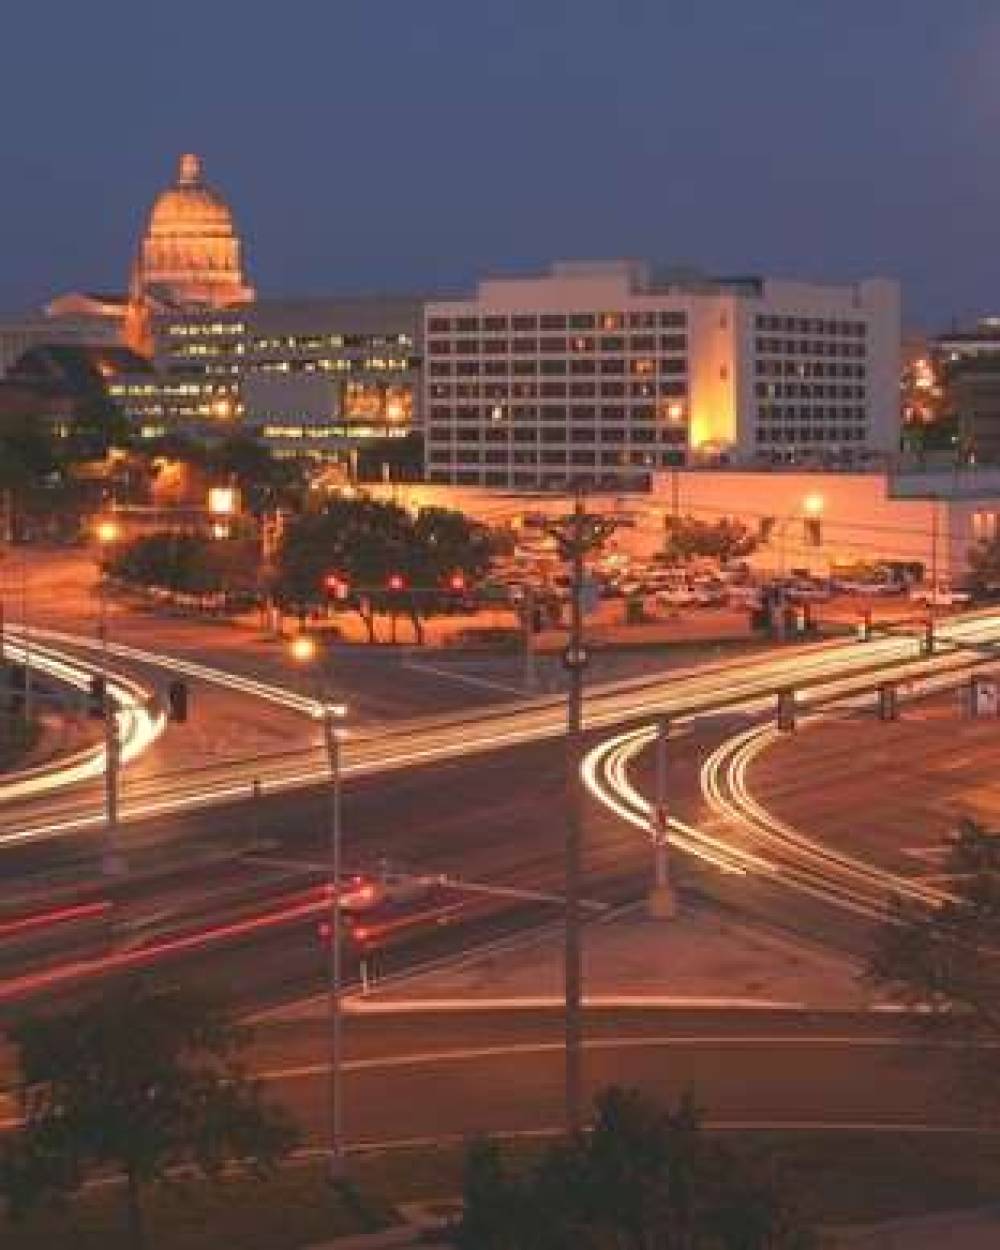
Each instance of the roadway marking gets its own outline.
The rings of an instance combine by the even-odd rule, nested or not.
[[[343,1002],[345,1010],[356,1015],[446,1013],[533,1010],[562,1010],[566,1001],[562,995],[515,996],[480,998],[376,999],[353,994]],[[787,1001],[721,996],[684,996],[621,994],[617,995],[583,995],[583,1007],[597,1010],[618,1009],[694,1009],[717,1010],[810,1011],[809,1005],[799,1001]]]
[[[514,694],[520,697],[524,696],[526,692],[521,688],[494,680],[473,675],[450,671],[449,669],[422,662],[405,661],[400,666],[413,671],[443,677],[453,681],[470,685]]]
[[[680,1049],[687,1047],[724,1047],[729,1049],[741,1046],[760,1048],[779,1046],[812,1048],[839,1047],[866,1049],[899,1049],[912,1047],[913,1039],[905,1037],[830,1034],[799,1037],[783,1035],[730,1035],[692,1034],[588,1039],[583,1041],[583,1050],[593,1052],[629,1050]],[[440,1051],[429,1051],[346,1060],[341,1065],[344,1071],[361,1072],[464,1063],[504,1058],[533,1056],[565,1053],[565,1041],[561,1040],[548,1042],[510,1043]],[[275,1083],[329,1075],[329,1062],[320,1062],[263,1071],[256,1074],[260,1080]]]

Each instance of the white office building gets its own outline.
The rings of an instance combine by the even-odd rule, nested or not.
[[[745,463],[860,464],[895,453],[899,437],[900,302],[898,284],[881,278],[837,286],[758,278],[712,279],[687,271],[658,273],[637,262],[556,264],[544,277],[484,279],[471,300],[438,300],[425,306],[425,461],[427,481],[454,485],[556,490],[581,479],[600,489],[645,488],[658,469],[691,463]]]

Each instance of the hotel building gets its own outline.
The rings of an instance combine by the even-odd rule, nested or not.
[[[898,450],[900,314],[898,284],[881,278],[833,287],[763,278],[711,279],[687,271],[656,273],[640,263],[558,263],[543,277],[485,279],[472,299],[431,301],[424,311],[425,468],[430,483],[556,491],[581,479],[599,489],[646,488],[657,470],[691,463],[776,462],[842,465],[888,456]]]

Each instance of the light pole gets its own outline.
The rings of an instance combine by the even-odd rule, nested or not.
[[[98,546],[98,591],[99,611],[98,634],[101,645],[102,675],[106,681],[108,673],[108,631],[107,592],[103,564],[105,554],[120,536],[118,524],[113,520],[108,518],[100,520],[96,525],[94,531]]]
[[[651,917],[658,919],[670,919],[676,915],[676,899],[670,877],[669,832],[669,815],[667,799],[667,755],[670,725],[668,717],[660,716],[657,720],[655,744],[655,788],[653,809],[651,813],[650,832],[654,850],[654,882],[648,898],[648,910]]]
[[[346,705],[332,703],[327,696],[325,676],[320,669],[317,682],[318,697],[314,714],[322,721],[329,773],[330,803],[328,830],[328,860],[330,876],[328,891],[330,906],[330,952],[327,971],[329,1040],[328,1063],[329,1086],[328,1091],[329,1176],[332,1181],[339,1181],[343,1171],[342,1022],[342,919],[341,896],[342,864],[342,776],[341,761],[342,723],[347,713]],[[321,662],[316,643],[308,634],[300,633],[291,641],[290,654],[296,663],[307,665]]]
[[[818,520],[823,513],[825,506],[825,501],[823,496],[817,493],[811,493],[804,498],[799,506],[788,514],[782,521],[780,532],[780,552],[779,575],[784,577],[786,569],[786,543],[788,526],[797,519],[808,520]]]

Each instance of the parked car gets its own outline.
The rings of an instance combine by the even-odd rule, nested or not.
[[[972,597],[970,592],[952,587],[947,584],[938,584],[937,586],[927,585],[919,585],[911,587],[909,594],[910,599],[915,602],[925,603],[929,606],[958,606],[968,604]]]

